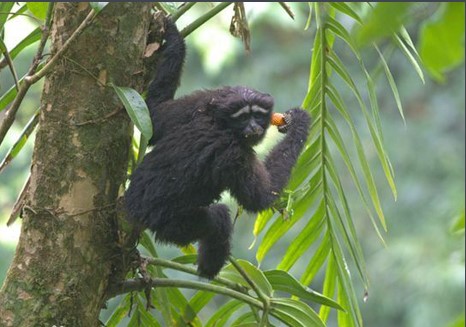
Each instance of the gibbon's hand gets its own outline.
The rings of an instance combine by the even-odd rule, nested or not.
[[[287,111],[283,114],[283,119],[285,123],[282,125],[278,126],[278,131],[281,133],[286,133],[291,130],[302,127],[307,128],[309,127],[310,119],[310,115],[304,110],[299,108],[295,108]]]

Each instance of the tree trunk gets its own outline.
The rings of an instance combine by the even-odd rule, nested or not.
[[[106,300],[106,291],[115,273],[123,271],[119,241],[120,234],[116,214],[116,202],[125,180],[132,127],[124,109],[111,87],[106,86],[110,81],[119,86],[129,86],[141,92],[144,82],[143,56],[150,24],[150,3],[135,3],[122,2],[108,4],[77,39],[45,79],[41,102],[40,127],[36,135],[28,199],[23,208],[23,219],[21,235],[14,259],[0,293],[0,326],[98,326],[99,313]],[[89,3],[56,3],[51,31],[51,51],[53,56],[73,33],[90,11]]]

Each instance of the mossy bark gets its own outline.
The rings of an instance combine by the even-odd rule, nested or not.
[[[130,86],[141,92],[144,82],[143,54],[146,44],[150,20],[150,3],[122,2],[108,4],[72,45],[45,80],[41,101],[40,123],[35,142],[28,199],[23,208],[23,218],[21,235],[14,259],[0,293],[0,326],[99,326],[98,315],[106,300],[106,290],[117,272],[123,272],[116,202],[125,181],[132,127],[124,109],[111,87],[106,86],[110,81],[119,86]],[[56,53],[91,10],[89,3],[56,3],[51,31],[51,53]]]

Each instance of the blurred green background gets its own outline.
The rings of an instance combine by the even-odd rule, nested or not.
[[[358,121],[369,158],[372,163],[389,229],[384,236],[387,246],[383,245],[377,237],[356,194],[349,194],[358,233],[365,252],[371,285],[367,302],[363,303],[363,290],[355,281],[366,326],[440,327],[453,326],[455,321],[464,314],[465,296],[465,264],[464,234],[452,232],[452,227],[457,217],[464,213],[465,182],[465,73],[464,64],[447,73],[443,83],[437,83],[426,74],[426,84],[422,83],[410,64],[403,55],[395,51],[389,60],[389,65],[399,88],[406,118],[405,126],[398,112],[390,87],[383,74],[377,80],[381,118],[386,146],[394,167],[399,199],[394,200],[383,174],[377,165],[377,157],[362,119]],[[307,15],[307,6],[294,3],[290,4],[297,16],[293,22],[278,5],[269,3],[246,4],[251,31],[251,53],[245,51],[240,40],[232,37],[228,31],[231,14],[227,11],[187,37],[188,56],[178,95],[185,94],[199,88],[207,88],[225,85],[246,85],[274,95],[278,112],[301,104],[307,90],[313,35],[313,28],[304,31]],[[28,172],[32,154],[33,140],[29,140],[24,150],[0,176],[0,284],[2,282],[13,256],[20,229],[20,221],[6,228],[6,222]],[[254,251],[247,248],[253,242],[252,229],[254,218],[244,216],[236,223],[233,251],[236,257],[245,258],[254,262]],[[19,112],[17,121],[0,151],[1,159],[18,136],[27,119],[39,104],[41,85],[36,85],[28,95]],[[349,70],[355,72],[354,78],[361,90],[365,88],[363,77],[358,71],[358,63],[344,46],[337,44],[335,48]],[[25,18],[7,30],[6,38],[13,46],[33,24]],[[15,60],[18,75],[22,75],[28,67],[34,50],[33,46]],[[10,74],[5,68],[0,74],[0,95],[12,85]],[[413,19],[407,27],[417,45],[420,19]],[[263,154],[279,135],[272,130],[258,152]],[[367,63],[376,63],[379,57],[373,50],[362,53]],[[176,249],[163,246],[160,255],[170,257],[178,253]],[[357,112],[357,104],[349,93],[343,93],[347,104]],[[191,15],[183,16],[177,25],[184,26],[197,15],[194,9]],[[279,260],[269,256],[263,265],[271,266]],[[312,285],[318,292],[320,287],[317,281]]]

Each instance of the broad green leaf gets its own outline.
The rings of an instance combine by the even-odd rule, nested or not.
[[[465,227],[465,210],[463,209],[461,213],[455,218],[450,230],[453,233],[464,233]]]
[[[215,312],[207,322],[204,327],[218,327],[225,326],[226,323],[235,312],[241,308],[244,304],[245,303],[237,300],[231,300],[224,305]]]
[[[181,256],[171,259],[171,261],[183,264],[192,264],[196,263],[197,259],[197,254],[187,254],[189,255],[185,255]]]
[[[312,3],[310,2],[308,2],[309,10],[308,17],[305,25],[304,30],[307,30],[310,26],[312,20],[313,8]]]
[[[387,78],[388,81],[394,95],[397,106],[404,123],[406,124],[406,123],[401,102],[398,90],[395,82],[387,63],[382,53],[378,48],[376,45],[375,47],[379,55],[385,71]]]
[[[15,2],[1,2],[0,5],[0,32],[2,32],[4,25],[7,20],[13,6],[14,6]]]
[[[295,213],[290,218],[286,220],[282,218],[277,218],[270,228],[267,231],[262,242],[256,252],[256,259],[261,263],[263,259],[272,246],[302,217],[302,214],[299,215]],[[303,205],[305,209],[309,207],[315,200],[319,196],[320,196],[319,192],[314,191],[302,199]]]
[[[336,268],[333,256],[329,256],[324,279],[323,286],[323,295],[329,298],[333,298],[335,292],[336,278]],[[330,313],[330,307],[326,306],[322,306],[319,311],[319,316],[322,320],[322,321],[326,322]]]
[[[40,40],[42,33],[39,27],[35,29],[17,44],[14,48],[9,51],[10,57],[13,59],[25,48]]]
[[[98,13],[105,8],[105,6],[110,2],[90,2],[90,5],[93,10]]]
[[[105,324],[106,327],[117,327],[121,321],[122,320],[127,316],[129,311],[130,311],[131,302],[131,298],[132,294],[128,293],[123,297],[118,306],[114,311],[110,317],[108,319]]]
[[[277,268],[287,271],[291,268],[294,264],[307,250],[316,240],[319,236],[324,226],[323,222],[325,214],[324,202],[322,199],[319,206],[304,228],[292,242],[289,246],[283,258]]]
[[[260,290],[262,292],[267,296],[272,296],[273,291],[272,287],[262,271],[260,270],[249,262],[244,260],[236,260],[236,261],[241,267],[248,276],[249,278]]]
[[[116,93],[124,105],[132,121],[138,129],[144,136],[146,140],[150,140],[152,136],[153,131],[152,126],[149,110],[144,100],[138,92],[131,88],[125,87],[119,87],[112,84],[113,87]]]
[[[360,47],[377,41],[382,38],[390,36],[399,31],[407,16],[408,10],[411,5],[409,2],[385,2],[383,3],[376,3],[373,9],[369,11],[367,15],[363,19],[363,24],[359,26],[355,26],[355,33],[357,42]]]
[[[33,116],[26,125],[17,141],[16,141],[8,152],[3,160],[0,164],[0,171],[2,171],[6,165],[8,165],[18,154],[21,150],[32,133],[37,125],[39,120],[39,110],[36,110]]]
[[[256,218],[253,230],[253,235],[257,237],[274,215],[275,214],[273,210],[269,209],[268,209],[259,213]]]
[[[330,251],[330,243],[329,239],[330,237],[328,231],[327,232],[316,251],[313,257],[308,264],[305,271],[301,277],[301,282],[303,285],[307,285],[311,283],[319,270],[322,266],[326,260]]]
[[[351,89],[356,97],[359,103],[365,117],[380,159],[383,165],[387,165],[387,158],[379,137],[375,130],[373,123],[368,114],[365,105],[359,92],[352,78],[346,70],[338,57],[334,53],[328,57],[328,61],[335,70]],[[371,170],[366,158],[363,148],[361,144],[356,144],[357,151],[360,162],[373,204],[381,222],[386,231],[386,223],[377,190]]]
[[[360,60],[361,60],[360,54],[355,44],[353,39],[347,30],[337,21],[333,19],[329,18],[327,22],[327,28],[344,41],[350,48],[356,57]]]
[[[413,67],[420,78],[423,84],[425,84],[425,81],[423,73],[419,63],[418,62],[412,53],[410,52],[408,48],[400,37],[401,36],[395,35],[395,41],[398,46],[405,55],[410,62]]]
[[[360,277],[364,287],[368,288],[368,279],[366,267],[364,258],[361,247],[359,243],[351,216],[348,212],[344,215],[347,219],[343,220],[342,215],[339,210],[333,198],[329,197],[328,205],[334,222],[334,226],[339,229],[339,235],[342,235],[346,245],[347,249],[356,265]],[[341,184],[340,187],[339,194],[342,199],[340,200],[345,208],[346,211],[348,206],[346,198],[341,192]]]
[[[255,316],[253,312],[247,312],[238,317],[231,325],[233,327],[257,327],[258,323]]]
[[[271,270],[263,272],[269,281],[275,291],[282,291],[298,297],[304,299],[308,300],[341,310],[344,310],[338,303],[331,299],[303,285],[291,275],[285,271],[281,270]]]
[[[342,13],[352,18],[360,24],[363,24],[361,17],[352,9],[349,3],[343,2],[330,2],[329,4],[336,9]]]
[[[334,258],[338,271],[338,277],[343,287],[339,289],[339,292],[343,292],[344,296],[348,299],[348,306],[344,308],[351,316],[353,321],[356,322],[358,327],[362,327],[362,319],[355,295],[354,289],[352,284],[350,272],[337,237],[332,237],[332,246]],[[336,235],[336,231],[335,231],[331,222],[329,222],[330,231],[334,235]]]
[[[151,236],[149,231],[143,231],[145,232],[141,233],[140,239],[139,241],[140,245],[144,247],[149,253],[151,256],[156,257],[157,257],[157,253],[153,239],[153,237]]]
[[[45,20],[49,4],[49,2],[27,2],[27,7],[28,9],[33,15],[41,20]]]
[[[191,301],[192,300],[188,301],[180,290],[176,288],[164,288],[166,292],[167,297],[165,300],[166,303],[160,303],[162,310],[167,310],[167,306],[172,307],[172,317],[175,310],[176,314],[178,320],[176,326],[185,326],[199,327],[203,325],[200,320],[197,316],[198,310],[192,306]],[[206,293],[203,295],[209,295],[208,300],[216,294],[212,293]],[[164,300],[164,297],[156,296],[159,302]]]
[[[174,14],[177,10],[177,7],[176,2],[159,2],[159,3],[163,8],[164,10],[170,14]]]
[[[326,327],[322,321],[316,313],[306,304],[302,302],[296,300],[284,298],[272,298],[271,301],[271,314],[291,326],[314,327]]]
[[[354,321],[349,313],[347,312],[341,311],[343,312],[337,312],[337,317],[339,326],[355,327]],[[338,282],[338,296],[337,298],[340,303],[345,307],[349,307],[349,303],[346,295],[342,288],[343,287],[341,282]]]
[[[429,20],[424,22],[420,32],[419,50],[423,63],[433,78],[440,82],[444,82],[444,72],[445,72],[461,64],[464,60],[465,11],[465,6],[464,2],[451,2],[447,3],[442,3],[439,11]]]

